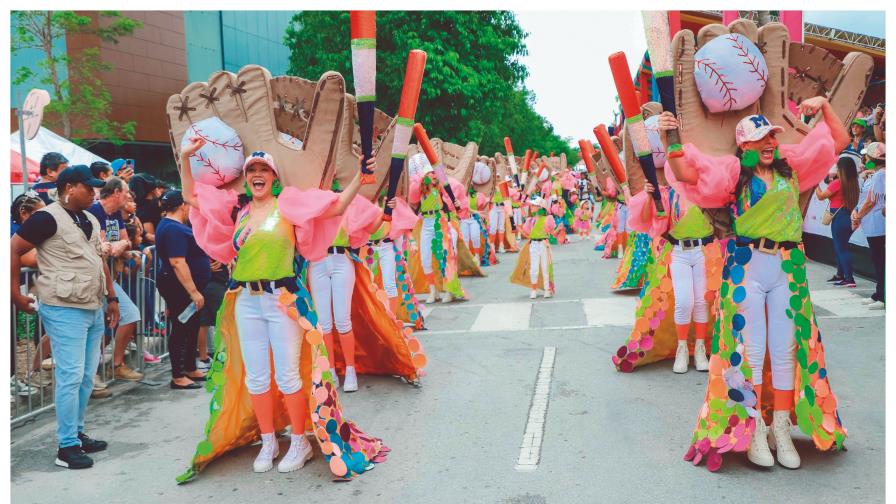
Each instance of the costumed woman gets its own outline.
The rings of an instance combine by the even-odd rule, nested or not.
[[[685,144],[682,157],[668,159],[666,176],[674,189],[703,209],[729,206],[736,237],[728,242],[714,334],[708,388],[686,460],[708,460],[709,470],[717,470],[721,463],[721,452],[746,450],[750,461],[765,468],[775,464],[769,447],[776,447],[776,460],[784,467],[796,469],[801,462],[790,436],[792,414],[803,432],[811,437],[819,450],[840,449],[847,435],[837,411],[837,400],[829,384],[823,345],[815,319],[806,276],[806,256],[801,245],[803,220],[799,202],[799,192],[809,190],[822,180],[849,140],[845,127],[825,97],[808,98],[799,105],[800,113],[810,117],[821,111],[824,117],[799,144],[779,144],[776,134],[785,130],[759,115],[747,116],[737,124],[735,135],[738,148],[734,155],[711,157],[700,152],[693,144]],[[666,111],[658,121],[662,132],[679,126],[676,118]],[[763,418],[771,410],[771,429]]]
[[[488,215],[488,230],[490,242],[493,246],[495,253],[503,253],[506,251],[504,238],[506,218],[505,211],[504,198],[500,191],[495,190],[491,199],[491,204]]]
[[[589,236],[592,217],[592,213],[591,202],[588,200],[581,200],[575,211],[575,222],[574,226],[578,235],[583,239],[585,239]]]
[[[618,229],[623,229],[627,236],[627,243],[625,247],[624,254],[620,254],[622,260],[617,269],[617,277],[611,289],[638,289],[642,288],[646,279],[647,265],[654,251],[651,245],[651,237],[646,233],[639,232],[631,228],[630,221],[631,210],[627,203],[632,199],[627,184],[623,189],[624,201],[618,201],[617,220],[617,233],[622,233]]]
[[[458,212],[458,217],[460,220],[461,234],[469,249],[476,259],[477,263],[481,264],[482,245],[481,241],[482,231],[479,220],[473,216],[478,214],[474,211],[487,203],[487,198],[476,190],[472,185],[468,190],[467,206],[462,204]]]
[[[554,293],[555,288],[554,282],[552,254],[549,238],[553,236],[555,229],[555,221],[548,213],[548,202],[536,195],[529,203],[530,209],[530,216],[525,223],[522,231],[524,236],[528,240],[521,250],[511,278],[512,283],[530,288],[530,299],[536,299],[538,294],[538,287],[542,286],[544,298],[550,298]]]
[[[388,449],[379,439],[368,436],[345,418],[339,403],[310,296],[298,280],[306,260],[321,260],[338,229],[340,218],[361,185],[357,176],[342,195],[315,189],[304,191],[291,187],[281,188],[274,158],[263,152],[253,152],[245,161],[243,169],[249,201],[240,206],[236,193],[192,180],[190,157],[205,144],[202,138],[192,137],[181,151],[181,180],[197,242],[212,258],[228,264],[235,260],[231,283],[218,314],[215,359],[207,379],[213,393],[210,417],[205,428],[206,439],[199,443],[190,469],[178,478],[179,483],[191,480],[209,461],[226,452],[257,440],[259,431],[263,446],[253,464],[254,472],[270,471],[280,450],[274,433],[292,425],[291,446],[277,467],[280,472],[299,470],[314,453],[303,432],[310,425],[336,479],[345,479],[369,469],[372,463],[384,460]]]

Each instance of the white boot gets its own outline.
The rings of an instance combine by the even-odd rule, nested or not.
[[[694,357],[694,361],[695,367],[697,371],[708,371],[709,367],[706,350],[704,344],[703,340],[698,339],[695,343]]]
[[[278,472],[283,473],[287,473],[295,471],[302,468],[308,460],[312,458],[313,454],[312,447],[305,436],[292,434],[290,447],[287,453],[278,465]]]
[[[796,469],[800,467],[801,461],[800,457],[791,439],[790,432],[792,426],[790,418],[790,412],[785,410],[777,410],[773,412],[773,419],[771,432],[768,435],[768,441],[771,448],[776,450],[777,462],[788,469]]]
[[[441,302],[444,303],[450,303],[453,301],[453,297],[451,293],[446,290],[442,294]]]
[[[536,289],[532,289],[529,296],[530,299],[536,299],[538,294]]]
[[[764,467],[770,467],[774,466],[774,459],[770,451],[768,443],[768,428],[760,414],[756,419],[756,428],[753,434],[748,451],[748,459],[755,464]]]
[[[279,447],[274,433],[261,434],[262,442],[262,447],[253,464],[253,470],[257,473],[261,473],[269,471],[273,466],[273,461],[279,454]]]
[[[553,294],[549,287],[544,290],[544,298],[549,298],[553,296]]]
[[[345,372],[343,390],[345,392],[353,392],[358,390],[357,375],[354,366],[347,366]]]
[[[687,373],[689,360],[689,352],[687,342],[679,339],[673,366],[673,372],[679,374]]]
[[[429,288],[429,294],[427,298],[426,299],[426,303],[435,303],[436,299],[436,289],[435,285],[430,285]]]

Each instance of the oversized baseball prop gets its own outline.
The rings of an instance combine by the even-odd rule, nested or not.
[[[699,49],[694,57],[694,75],[696,86],[702,101],[710,112],[716,113],[741,110],[755,103],[762,95],[768,80],[768,68],[762,53],[752,41],[740,34],[728,33],[717,37]]]
[[[373,172],[367,168],[366,163],[372,156],[373,125],[376,100],[376,11],[350,11],[352,65],[358,111],[359,127],[362,154],[361,165],[361,184],[376,184],[376,178]]]
[[[519,178],[518,171],[515,158],[513,151],[512,145],[509,137],[505,137],[504,140],[505,146],[507,153],[512,174],[514,178],[515,183],[519,186]]]
[[[437,178],[442,184],[455,208],[460,207],[456,199],[446,174],[444,166],[439,160],[433,147],[426,131],[420,122],[413,125],[413,132],[429,163],[433,166],[433,170]]]
[[[205,143],[199,150],[190,157],[190,169],[194,179],[205,184],[220,187],[241,176],[243,163],[245,159],[243,152],[243,144],[237,132],[217,117],[210,117],[192,124],[185,133],[181,142],[181,151],[190,143],[190,138],[197,137],[204,139]]]
[[[531,162],[533,158],[533,152],[531,149],[527,149],[524,159],[522,174],[522,181],[517,180],[517,185],[515,186],[521,188],[525,185],[528,178]]]
[[[627,179],[625,169],[623,165],[617,148],[604,124],[600,124],[592,130],[597,139],[602,151],[602,155],[605,156],[610,167],[616,183],[621,186],[627,184]]]
[[[424,51],[415,49],[409,52],[405,76],[396,123],[389,174],[389,181],[387,191],[387,202],[395,196],[407,153],[417,107],[427,55]],[[391,220],[392,209],[388,206],[384,208],[385,220]]]
[[[645,32],[653,73],[660,95],[660,100],[664,110],[677,116],[674,94],[674,74],[672,61],[670,28],[668,15],[668,11],[643,11],[642,15]],[[679,157],[683,156],[679,131],[675,129],[667,132],[667,136],[670,147],[669,157]]]
[[[652,193],[657,215],[664,215],[661,196],[651,149],[649,144],[641,110],[626,58],[624,52],[616,52],[609,57],[609,62],[625,118],[626,126],[632,147],[647,180],[656,190]]]

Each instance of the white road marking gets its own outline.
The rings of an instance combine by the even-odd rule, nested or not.
[[[589,326],[633,326],[635,319],[635,309],[638,301],[638,297],[611,297],[609,298],[594,298],[582,300],[583,307],[587,322]]]
[[[528,330],[530,322],[532,303],[495,303],[481,310],[469,331],[474,332],[503,331],[511,331]]]
[[[542,443],[551,383],[556,351],[556,347],[545,347],[534,390],[518,459],[515,469],[521,472],[531,472],[536,470],[539,462]]]
[[[815,291],[811,291],[811,297],[813,304],[826,310],[834,314],[829,316],[818,316],[818,318],[856,318],[879,317],[885,316],[885,310],[871,310],[865,305],[861,303],[864,298],[851,292],[845,288],[839,289],[827,289]]]

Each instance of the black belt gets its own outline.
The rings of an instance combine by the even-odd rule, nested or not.
[[[385,239],[377,240],[372,240],[368,243],[373,246],[379,245],[382,243],[391,243],[394,241],[390,238],[383,238]]]
[[[356,255],[359,253],[359,249],[355,248],[339,246],[332,246],[327,249],[328,254],[343,254],[346,252],[350,252]]]
[[[428,211],[426,212],[421,212],[421,215],[426,218],[433,217],[435,217],[438,211]]]
[[[735,238],[737,246],[746,246],[753,245],[756,250],[770,254],[776,254],[778,249],[790,250],[798,247],[801,243],[792,241],[781,241],[777,242],[763,237],[759,238],[737,237]]]
[[[530,241],[543,241],[549,239],[547,238],[530,238]]]
[[[690,250],[711,243],[716,239],[711,235],[706,237],[697,239],[690,239],[678,240],[670,236],[667,236],[667,240],[674,246],[680,244],[683,250]]]
[[[277,280],[241,281],[231,280],[228,285],[229,291],[238,287],[244,287],[249,289],[250,293],[257,295],[263,292],[272,293],[276,290],[282,288],[286,288],[289,292],[294,293],[298,291],[298,285],[295,277],[287,277]]]

